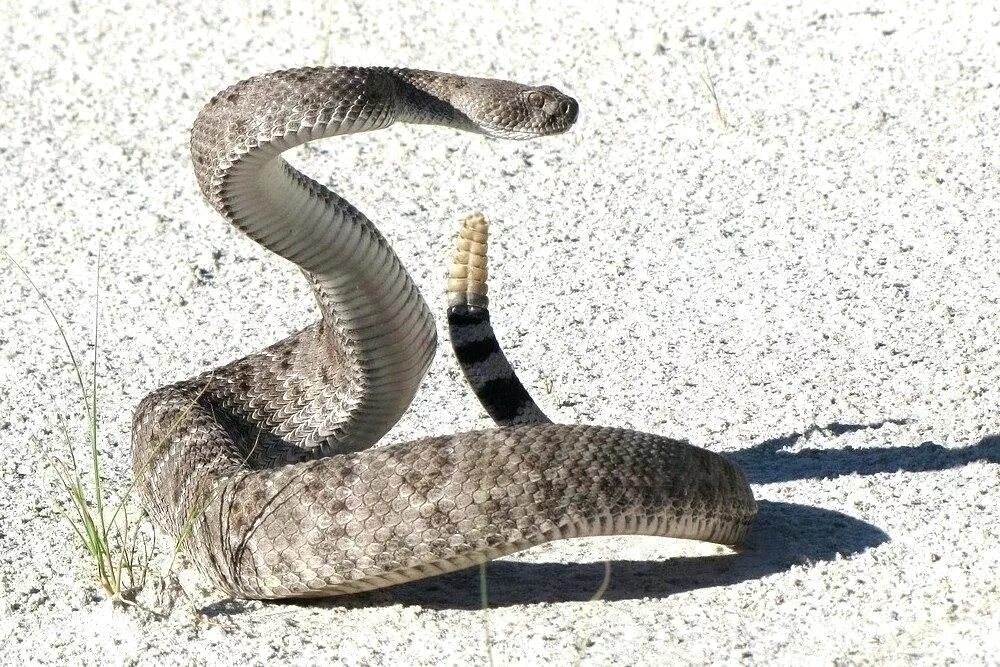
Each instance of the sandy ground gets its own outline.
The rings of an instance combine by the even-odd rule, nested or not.
[[[493,312],[502,341],[538,400],[560,421],[617,424],[680,438],[729,456],[744,467],[760,500],[760,515],[743,552],[661,539],[595,539],[550,545],[489,566],[489,610],[482,611],[476,571],[328,603],[274,604],[226,600],[181,562],[166,576],[161,557],[136,609],[105,600],[53,501],[61,498],[48,461],[65,452],[59,420],[65,419],[79,456],[85,455],[85,428],[70,362],[51,321],[21,275],[0,256],[0,438],[0,662],[95,663],[495,664],[854,663],[996,663],[1000,642],[1000,490],[1000,247],[994,232],[1000,213],[1000,14],[992,3],[871,2],[718,5],[544,2],[510,5],[407,2],[392,10],[369,3],[227,3],[76,3],[16,0],[0,9],[0,243],[29,270],[62,319],[76,354],[90,356],[99,296],[100,453],[114,492],[127,485],[130,412],[148,391],[271,343],[315,317],[310,295],[298,272],[234,232],[202,202],[189,163],[186,134],[199,108],[215,91],[250,74],[302,64],[398,64],[555,85],[579,98],[583,116],[570,134],[544,141],[508,144],[437,128],[408,127],[320,144],[292,157],[306,172],[332,185],[380,224],[437,313],[444,312],[443,278],[453,232],[463,215],[481,209],[495,222]],[[417,399],[388,441],[489,425],[462,382],[441,330],[442,347]],[[612,583],[600,602],[591,602],[607,560]]]

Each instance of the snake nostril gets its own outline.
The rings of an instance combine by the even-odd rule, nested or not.
[[[560,110],[563,115],[567,117],[567,119],[570,123],[575,122],[578,112],[578,105],[574,100],[571,99],[567,100],[563,100],[560,104]]]

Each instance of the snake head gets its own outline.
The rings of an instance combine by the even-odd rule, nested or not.
[[[467,116],[481,133],[491,137],[509,139],[525,139],[562,133],[569,129],[577,119],[579,106],[576,100],[551,86],[531,86],[505,81],[488,80],[486,85],[467,85],[457,90],[451,101],[453,105]]]

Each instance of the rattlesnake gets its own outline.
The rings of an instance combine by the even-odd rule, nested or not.
[[[339,196],[295,170],[279,156],[286,149],[318,138],[385,128],[395,122],[438,124],[497,137],[520,139],[563,132],[577,120],[577,102],[554,88],[407,69],[333,67],[294,69],[251,78],[217,93],[199,114],[192,131],[191,148],[197,179],[206,198],[226,219],[257,242],[298,265],[312,284],[323,319],[264,350],[191,379],[155,390],[138,405],[133,422],[133,471],[140,496],[156,521],[181,541],[190,559],[226,593],[249,598],[310,597],[363,591],[454,570],[556,539],[575,536],[631,533],[665,535],[733,544],[742,540],[756,507],[743,472],[723,457],[677,441],[625,429],[551,424],[530,409],[503,414],[503,385],[476,385],[477,335],[491,348],[488,314],[473,275],[465,298],[452,299],[453,330],[460,357],[486,407],[498,415],[501,427],[372,448],[410,404],[436,348],[435,326],[427,306],[386,240],[369,220]]]

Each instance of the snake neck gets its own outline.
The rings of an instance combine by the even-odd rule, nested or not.
[[[396,99],[395,113],[397,121],[412,124],[425,124],[449,127],[475,133],[481,133],[480,125],[469,117],[463,110],[458,93],[475,80],[471,78],[431,71],[396,68],[388,71],[388,75],[393,79],[396,90]]]
[[[247,419],[307,447],[320,447],[331,453],[361,449],[373,444],[395,423],[409,405],[434,355],[437,333],[429,309],[406,270],[374,224],[339,195],[297,171],[280,157],[284,151],[312,140],[385,128],[397,121],[448,125],[463,129],[475,129],[440,96],[446,74],[376,68],[330,68],[287,71],[250,79],[217,94],[201,112],[192,131],[192,156],[199,183],[208,201],[232,224],[255,241],[299,266],[309,279],[323,315],[325,336],[309,350],[317,355],[312,368],[298,367],[294,376],[285,372],[286,382],[295,381],[299,404],[309,403],[311,415],[324,414],[324,423],[303,426],[294,410],[284,406],[264,408],[241,390],[228,390],[247,367],[284,363],[267,351],[213,372],[227,405]],[[348,387],[329,388],[330,375],[353,378]]]

